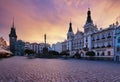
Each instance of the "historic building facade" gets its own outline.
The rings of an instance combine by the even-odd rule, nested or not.
[[[60,53],[62,52],[62,43],[60,42],[55,43],[57,44],[52,44],[52,50],[56,51]]]
[[[103,29],[102,28],[98,29],[98,27],[94,24],[92,19],[91,16],[91,12],[89,8],[87,14],[87,19],[85,24],[83,28],[84,28],[84,32],[77,30],[77,31],[74,35],[72,28],[72,24],[70,21],[69,25],[69,29],[67,35],[67,41],[66,46],[67,44],[67,51],[68,49],[71,56],[73,56],[76,52],[80,52],[78,53],[82,56],[87,56],[85,55],[87,51],[93,51],[95,52],[95,56],[107,57],[111,57],[113,58],[115,53],[114,50],[114,39],[115,33],[114,35],[115,28],[119,27],[119,25],[117,21],[116,23],[111,25],[107,28]]]
[[[10,47],[9,45],[10,49],[10,51],[11,51],[13,55],[18,55],[19,56],[24,55],[24,51],[25,43],[21,40],[17,40],[17,36],[16,31],[14,24],[14,19],[13,22],[9,36],[9,43]]]
[[[43,52],[43,48],[45,47],[45,43],[34,43],[26,42],[25,45],[25,49],[29,49],[33,50],[36,54],[42,54]],[[46,46],[50,52],[51,49],[50,44],[46,44]]]
[[[114,46],[114,50],[115,54],[114,59],[115,61],[120,62],[120,25],[118,28],[117,26],[114,33],[115,33],[114,39],[114,43],[115,45]]]
[[[10,51],[14,54],[12,55],[15,55],[15,46],[17,39],[16,31],[14,25],[14,20],[13,22],[9,36]]]

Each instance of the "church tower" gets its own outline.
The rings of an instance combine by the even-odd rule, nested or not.
[[[93,33],[99,29],[93,24],[93,21],[91,17],[91,13],[90,8],[88,8],[87,17],[86,23],[85,23],[84,27],[84,31],[86,34],[89,33]]]
[[[69,24],[69,29],[67,35],[67,50],[69,50],[69,54],[71,54],[72,50],[72,41],[74,37],[73,28],[72,30],[72,25],[71,20]]]
[[[14,19],[13,22],[9,36],[9,40],[10,50],[13,54],[14,56],[15,52],[15,46],[17,39],[16,31],[14,25]]]
[[[91,34],[97,31],[98,30],[97,26],[93,24],[93,21],[91,17],[91,12],[89,7],[87,13],[87,18],[86,22],[84,26],[84,48],[87,48],[87,50],[91,50],[91,44],[92,46],[91,42],[91,38],[92,40]]]
[[[69,40],[74,38],[74,34],[72,29],[72,25],[71,20],[69,24],[69,29],[67,35],[67,39]]]

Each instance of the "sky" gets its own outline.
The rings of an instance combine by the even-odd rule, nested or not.
[[[71,21],[73,26],[73,30],[75,34],[77,30],[78,27],[80,31],[83,31],[83,27],[86,21],[86,19],[88,8],[90,8],[92,16],[91,15],[94,25],[95,23],[98,27],[99,28],[106,28],[111,24],[115,23],[116,21],[120,21],[120,0],[0,0],[0,37],[3,37],[7,42],[9,45],[9,37],[10,29],[12,25],[13,19],[14,17],[14,22],[18,38],[26,42],[35,42],[39,43],[44,42],[44,34],[47,34],[47,43],[53,44],[51,43],[61,42],[65,40],[67,36],[67,34],[69,27],[69,23],[71,19]]]

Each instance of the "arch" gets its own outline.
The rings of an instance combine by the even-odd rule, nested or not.
[[[82,52],[79,53],[81,54],[79,55],[84,56],[84,53]]]
[[[98,51],[97,54],[98,57],[100,55]]]
[[[80,58],[82,56],[77,52],[76,52],[73,57],[76,58]]]

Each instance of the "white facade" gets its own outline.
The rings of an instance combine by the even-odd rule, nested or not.
[[[45,47],[45,43],[32,43],[26,42],[25,47],[25,49],[30,49],[34,51],[35,51],[36,55],[37,54],[43,53],[43,48]],[[49,49],[47,50],[51,50],[51,48],[49,44],[46,44],[46,47]]]
[[[115,45],[113,46],[115,46],[114,49],[115,54],[114,55],[114,60],[118,62],[120,62],[120,26],[115,29],[115,34],[114,41]]]
[[[62,43],[58,42],[58,43],[52,45],[52,50],[56,51],[60,53],[62,52]]]
[[[94,51],[96,56],[108,57],[112,57],[113,58],[115,53],[114,52],[114,35],[115,37],[114,32],[116,27],[117,29],[118,25],[118,22],[115,24],[110,25],[108,28],[104,29],[102,29],[98,30],[97,26],[93,24],[93,22],[91,18],[91,12],[92,11],[88,10],[87,15],[87,19],[85,24],[83,28],[84,28],[84,32],[78,31],[77,30],[76,34],[73,33],[72,28],[72,23],[70,22],[69,26],[69,30],[67,34],[67,49],[68,49],[71,56],[72,56],[77,52],[79,52],[81,56],[85,56],[86,52],[89,51]]]

